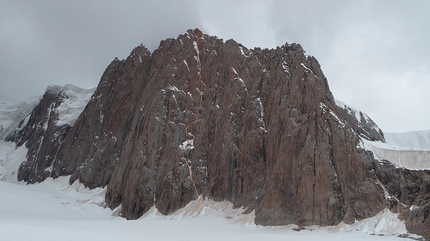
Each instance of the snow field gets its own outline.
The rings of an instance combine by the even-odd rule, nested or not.
[[[198,201],[193,202],[171,215],[166,216],[159,213],[154,207],[139,220],[127,220],[117,216],[120,209],[112,210],[105,208],[104,201],[105,189],[99,188],[91,190],[76,182],[69,186],[69,177],[51,178],[42,183],[31,185],[16,182],[16,171],[26,152],[25,147],[16,150],[13,144],[0,141],[0,194],[0,239],[17,241],[26,240],[42,241],[59,240],[83,240],[100,241],[121,240],[174,241],[185,240],[196,241],[243,240],[252,241],[269,240],[273,241],[300,240],[406,240],[395,236],[406,232],[403,222],[397,219],[397,215],[385,210],[375,217],[357,222],[352,225],[340,224],[333,227],[309,227],[301,231],[294,231],[295,225],[291,225],[279,227],[264,227],[253,224],[254,212],[244,215],[242,209],[233,209],[232,204],[228,202],[215,202],[211,200],[204,200],[202,207]],[[378,236],[383,234],[387,236]]]

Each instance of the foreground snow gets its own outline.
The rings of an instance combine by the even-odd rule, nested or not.
[[[72,185],[68,184],[69,177],[62,177],[55,180],[51,178],[40,184],[28,185],[21,183],[14,183],[19,162],[23,159],[22,154],[26,149],[16,149],[13,145],[0,141],[0,206],[0,234],[1,240],[41,240],[45,241],[54,240],[90,240],[94,241],[125,240],[131,241],[136,240],[163,240],[167,241],[184,240],[208,241],[215,240],[315,240],[406,240],[395,236],[406,233],[404,223],[398,219],[396,215],[386,209],[375,217],[348,225],[342,223],[334,227],[309,227],[301,231],[294,231],[296,227],[292,225],[281,227],[265,227],[257,226],[253,223],[254,213],[244,215],[242,209],[233,209],[230,202],[215,202],[208,200],[203,201],[202,205],[198,202],[192,202],[184,208],[169,216],[161,215],[154,207],[139,220],[130,221],[117,216],[119,210],[112,210],[104,207],[104,199],[105,189],[98,188],[91,190],[76,182]],[[378,236],[383,234],[387,236]]]
[[[104,189],[88,190],[75,183],[71,188],[67,184],[67,178],[62,177],[56,180],[51,179],[40,184],[32,185],[15,184],[6,182],[0,182],[0,191],[3,195],[0,204],[0,237],[4,240],[58,240],[101,240],[105,241],[114,240],[200,240],[287,240],[388,240],[405,240],[394,236],[384,237],[367,234],[382,231],[392,231],[397,229],[400,222],[395,220],[395,216],[386,210],[375,219],[350,226],[342,224],[336,227],[324,228],[313,227],[299,232],[293,230],[294,226],[280,227],[262,227],[252,224],[250,217],[238,214],[237,210],[231,210],[231,204],[225,202],[215,203],[206,201],[203,208],[197,203],[192,203],[175,214],[168,216],[161,215],[154,209],[139,220],[129,221],[122,218],[113,216],[111,210],[103,207]],[[401,231],[404,231],[404,227],[400,227]],[[355,231],[360,227],[362,231]]]

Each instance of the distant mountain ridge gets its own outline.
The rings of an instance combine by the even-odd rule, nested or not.
[[[37,104],[40,99],[39,97],[35,97],[27,100],[20,101],[16,101],[5,99],[0,99],[0,139],[4,140],[10,132],[19,127],[19,124],[24,125],[25,120],[24,120],[27,115],[29,118],[29,114]],[[23,121],[23,123],[20,122]]]
[[[175,38],[163,40],[153,54],[143,46],[137,46],[126,60],[114,59],[105,71],[94,93],[82,91],[83,97],[71,98],[73,90],[56,87],[48,89],[15,140],[18,146],[25,145],[29,149],[26,159],[19,168],[18,179],[30,183],[41,182],[47,178],[71,175],[70,182],[78,180],[90,188],[107,187],[105,202],[111,209],[120,208],[121,216],[135,220],[155,206],[162,214],[170,214],[199,198],[231,202],[236,207],[242,207],[248,212],[255,212],[255,223],[263,225],[335,225],[341,222],[349,223],[376,215],[386,208],[402,214],[410,231],[430,238],[428,211],[430,187],[430,173],[426,171],[402,170],[383,160],[378,160],[360,144],[362,139],[384,140],[383,133],[368,116],[334,100],[325,77],[316,59],[306,54],[300,45],[287,43],[275,49],[249,49],[233,40],[224,41],[195,29]],[[195,138],[189,148],[181,151],[181,145],[191,139],[185,128],[195,120],[190,130]],[[205,86],[199,82],[199,69]],[[195,187],[202,196],[196,197]],[[208,89],[201,98],[204,87]],[[201,99],[202,107],[197,108]]]

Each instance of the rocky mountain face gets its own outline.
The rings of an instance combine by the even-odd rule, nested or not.
[[[21,122],[19,127],[10,135],[6,139],[13,140],[20,146],[25,144],[28,149],[27,158],[22,164],[19,169],[18,176],[18,180],[23,180],[29,183],[41,182],[50,176],[52,165],[61,146],[65,137],[70,129],[70,126],[66,125],[56,125],[58,118],[58,114],[57,109],[61,103],[66,97],[63,92],[51,89],[47,89],[39,103],[33,110],[30,115],[25,126],[21,125],[26,121]]]
[[[317,60],[306,54],[299,44],[286,44],[275,49],[248,49],[233,40],[224,41],[215,37],[204,35],[199,29],[189,31],[175,39],[163,40],[153,54],[143,46],[136,47],[125,61],[116,59],[106,69],[95,92],[73,126],[66,124],[58,125],[58,113],[52,109],[65,100],[60,93],[46,93],[40,103],[34,110],[19,144],[26,143],[29,152],[19,171],[19,179],[32,183],[41,181],[50,176],[71,175],[70,183],[78,180],[90,188],[107,186],[106,203],[111,208],[121,207],[121,214],[128,219],[137,219],[155,205],[162,214],[172,213],[198,197],[230,201],[237,207],[246,207],[248,212],[255,211],[255,223],[263,225],[335,225],[342,221],[349,223],[372,216],[387,207],[393,207],[386,194],[401,195],[389,187],[391,179],[382,179],[381,170],[384,165],[374,160],[371,153],[359,147],[360,136],[374,140],[383,138],[382,133],[375,133],[366,127],[356,125],[335,102]],[[404,218],[416,220],[414,214],[428,221],[424,208],[422,212],[405,214]],[[394,173],[396,169],[390,169],[389,175],[407,175]],[[412,223],[411,230],[418,226]]]
[[[383,132],[371,118],[366,114],[347,105],[341,101],[335,100],[337,108],[341,117],[347,121],[352,129],[358,134],[362,137],[368,140],[385,142],[385,138]]]
[[[20,167],[18,174],[18,179],[23,180],[29,183],[41,182],[52,174],[54,163],[58,156],[60,148],[63,144],[64,139],[73,125],[77,115],[79,114],[88,101],[88,98],[95,90],[84,90],[72,85],[67,85],[63,87],[55,86],[49,86],[39,102],[34,108],[24,119],[20,121],[16,128],[9,133],[5,138],[6,141],[12,141],[17,143],[17,146],[25,145],[28,149],[27,158]]]
[[[383,162],[375,166],[375,171],[377,176],[384,188],[387,195],[388,206],[393,212],[400,213],[400,218],[405,220],[406,227],[409,232],[418,234],[426,238],[427,240],[430,239],[430,220],[429,216],[430,210],[430,170],[410,170],[396,167],[392,164],[384,160]]]

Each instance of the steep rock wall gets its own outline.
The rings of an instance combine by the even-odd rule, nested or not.
[[[171,213],[197,198],[187,165],[182,158],[181,145],[192,137],[185,133],[185,127],[195,119],[203,86],[198,80],[198,60],[201,60],[201,76],[207,88],[197,122],[189,128],[196,140],[185,151],[199,193],[208,198],[231,201],[236,207],[243,206],[256,212],[255,223],[265,225],[281,225],[293,223],[301,225],[332,225],[343,221],[348,222],[373,216],[387,205],[383,190],[377,182],[371,155],[357,147],[359,137],[350,124],[340,116],[325,78],[316,59],[307,55],[299,44],[286,44],[275,49],[248,49],[232,40],[225,41],[206,35],[197,43],[202,34],[197,28],[175,39],[166,39],[152,54],[143,46],[136,47],[125,61],[114,60],[106,70],[94,95],[63,141],[52,168],[51,176],[72,175],[71,182],[78,179],[89,187],[107,186],[106,203],[112,208],[122,205],[122,216],[131,219],[137,219],[154,205],[164,214]],[[36,163],[42,159],[29,162]]]
[[[400,213],[400,218],[404,220],[408,231],[423,236],[426,240],[430,240],[430,219],[429,215],[430,211],[430,170],[410,170],[402,168],[398,168],[388,161],[382,161],[380,162],[375,162],[375,169],[377,176],[384,188],[387,195],[386,197],[389,204],[389,208],[396,213]]]

